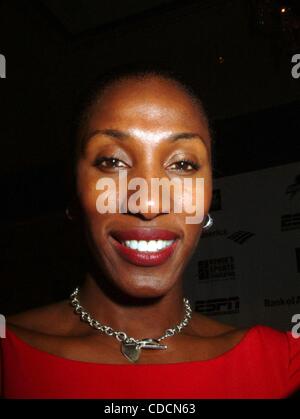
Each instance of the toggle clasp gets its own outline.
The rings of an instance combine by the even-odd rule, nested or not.
[[[163,345],[159,343],[160,342],[156,340],[151,338],[146,338],[138,341],[137,343],[140,348],[147,349],[167,349],[167,345]]]

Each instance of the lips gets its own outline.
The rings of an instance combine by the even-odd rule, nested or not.
[[[113,237],[120,241],[135,240],[139,241],[140,240],[148,241],[153,240],[175,240],[179,237],[178,234],[168,230],[158,229],[132,229],[130,230],[116,231],[112,233]]]
[[[115,231],[111,233],[112,243],[120,256],[125,260],[137,266],[155,266],[160,265],[167,261],[172,255],[179,241],[179,235],[169,230],[155,229],[151,229],[135,229],[119,231]]]

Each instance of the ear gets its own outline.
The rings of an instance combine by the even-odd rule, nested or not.
[[[74,195],[68,200],[68,203],[65,210],[65,214],[69,221],[76,221],[80,219],[81,209],[78,197]]]

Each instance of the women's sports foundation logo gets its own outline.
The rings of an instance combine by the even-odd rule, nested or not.
[[[152,178],[148,181],[144,178],[139,177],[131,178],[128,183],[127,171],[120,171],[118,182],[111,178],[105,177],[98,180],[96,184],[96,190],[104,191],[99,194],[96,203],[96,209],[100,214],[111,213],[124,213],[129,212],[134,213],[145,212],[156,213],[161,212],[168,213],[172,212],[186,214],[194,214],[185,218],[186,224],[199,224],[203,221],[204,215],[204,178],[183,178],[175,177],[171,179],[167,178]],[[129,191],[133,191],[128,194]]]

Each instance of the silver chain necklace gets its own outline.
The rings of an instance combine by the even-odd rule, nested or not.
[[[160,341],[175,334],[180,332],[185,326],[187,326],[192,316],[192,310],[188,299],[183,297],[183,301],[185,308],[185,315],[183,320],[177,325],[172,328],[167,329],[161,337],[156,339],[148,338],[138,340],[131,337],[128,337],[126,333],[121,331],[116,331],[109,326],[103,325],[99,322],[91,317],[90,313],[85,310],[80,304],[78,297],[79,287],[77,287],[70,296],[70,303],[74,308],[74,312],[80,316],[81,320],[89,324],[93,328],[110,336],[114,336],[121,344],[121,353],[131,362],[137,362],[140,355],[141,349],[167,349],[167,345],[160,344]]]

